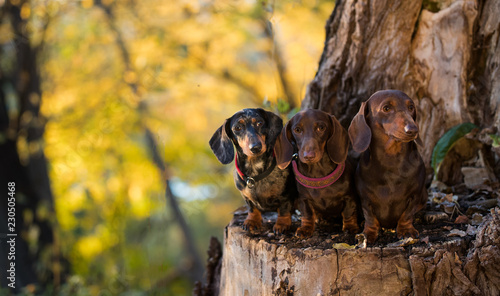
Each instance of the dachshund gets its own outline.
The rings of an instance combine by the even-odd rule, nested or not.
[[[247,217],[243,224],[243,229],[250,231],[259,231],[262,227],[262,220],[261,211],[278,211],[278,217],[273,228],[275,233],[281,234],[288,230],[292,224],[291,215],[293,204],[297,195],[291,170],[282,170],[277,167],[273,148],[283,126],[283,121],[279,116],[271,112],[259,109],[244,109],[236,113],[222,124],[213,135],[209,143],[214,154],[222,164],[228,164],[235,159],[234,181],[249,209]],[[233,145],[237,149],[235,157]]]
[[[300,112],[291,118],[276,141],[275,152],[279,168],[284,169],[292,162],[298,189],[298,207],[302,215],[301,224],[295,234],[300,237],[308,237],[313,235],[316,217],[329,221],[333,217],[342,215],[344,231],[355,233],[359,230],[357,222],[357,200],[352,178],[354,167],[347,159],[349,140],[347,132],[340,124],[335,117],[319,110],[308,109]]]
[[[415,103],[404,93],[397,90],[384,90],[374,93],[367,101],[362,103],[358,113],[354,117],[348,130],[354,151],[361,153],[360,158],[355,174],[355,186],[360,197],[365,223],[363,232],[366,237],[368,243],[373,244],[377,238],[380,227],[389,228],[396,228],[398,238],[410,236],[416,238],[419,234],[413,225],[414,214],[423,208],[427,199],[427,192],[425,186],[425,166],[415,144],[421,145],[416,122],[417,117]]]

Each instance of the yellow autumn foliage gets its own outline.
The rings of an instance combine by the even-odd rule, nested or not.
[[[181,277],[172,280],[164,295],[190,295],[191,288],[185,273],[190,263],[181,231],[165,198],[165,182],[153,162],[143,128],[146,124],[154,134],[161,155],[167,164],[173,192],[179,197],[180,207],[194,235],[199,254],[205,254],[210,235],[222,239],[223,227],[231,220],[232,211],[244,203],[234,185],[231,172],[233,165],[223,166],[215,158],[207,144],[211,136],[224,120],[242,108],[263,106],[264,100],[275,104],[281,99],[299,106],[309,82],[314,76],[324,44],[324,25],[334,6],[333,1],[317,0],[274,1],[234,0],[100,1],[85,0],[81,1],[30,1],[21,6],[21,16],[30,20],[33,39],[44,44],[40,60],[43,93],[41,98],[32,98],[41,102],[41,112],[47,120],[44,142],[23,149],[33,153],[43,147],[50,165],[49,170],[59,226],[58,233],[62,254],[71,264],[73,274],[82,279],[90,294],[98,295],[118,280],[126,282],[114,291],[114,296],[126,291],[154,291],[156,284],[171,274],[179,273]],[[10,28],[1,25],[0,41],[9,41]],[[287,98],[280,79],[289,81],[291,98]],[[277,60],[282,59],[286,65],[284,73],[278,73]]]

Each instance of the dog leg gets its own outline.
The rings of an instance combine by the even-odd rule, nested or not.
[[[261,212],[257,209],[254,208],[249,210],[247,217],[244,222],[242,227],[244,230],[251,231],[256,231],[261,229],[262,225],[262,219]]]
[[[342,213],[343,219],[343,226],[342,230],[345,232],[352,233],[350,234],[358,233],[359,231],[359,227],[357,223],[357,218],[356,213],[353,214],[349,217],[345,217],[344,212]]]
[[[342,210],[343,224],[343,231],[346,232],[346,231],[352,234],[360,232],[359,231],[359,227],[357,221],[356,204],[354,200],[354,198],[349,198],[347,201],[343,211]]]
[[[288,211],[278,209],[278,217],[275,224],[273,228],[274,233],[278,234],[282,234],[289,229],[292,223],[291,216],[290,212]]]
[[[368,244],[372,244],[376,241],[380,227],[380,224],[376,217],[373,215],[371,210],[367,211],[363,210],[365,218],[365,223],[363,233],[365,235]]]
[[[419,232],[415,229],[413,225],[414,215],[424,207],[427,200],[427,191],[424,187],[420,193],[414,195],[409,203],[407,209],[403,213],[398,221],[396,231],[399,239],[400,238],[411,236],[412,238],[416,238],[419,236]]]
[[[302,217],[301,218],[301,226],[297,229],[296,234],[296,236],[303,238],[309,237],[313,235],[315,224],[316,216],[313,209],[306,200],[299,200],[299,209],[301,213]]]
[[[410,211],[411,213],[408,213],[408,208],[401,216],[398,222],[397,226],[396,231],[398,238],[402,238],[407,237],[417,238],[419,236],[419,232],[414,228],[413,224],[413,220],[414,212],[416,211]]]
[[[296,234],[296,236],[298,236],[302,238],[311,237],[314,231],[315,218],[314,217],[310,218],[302,217],[301,220],[301,226],[297,229]]]

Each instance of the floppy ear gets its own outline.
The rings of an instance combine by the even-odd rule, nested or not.
[[[276,142],[274,147],[274,151],[276,158],[278,167],[283,170],[283,169],[287,168],[291,161],[293,156],[294,149],[291,140],[292,135],[290,130],[291,126],[290,121],[289,121],[282,130],[280,135],[277,137]]]
[[[231,119],[226,119],[223,125],[216,130],[209,142],[211,148],[213,152],[219,161],[223,164],[228,164],[233,161],[234,157],[234,151],[233,144],[231,140],[228,135],[230,132],[230,123]]]
[[[354,150],[359,153],[363,152],[368,149],[370,144],[372,135],[370,127],[366,124],[365,114],[366,102],[362,102],[359,111],[353,119],[349,127],[348,131],[351,142]]]
[[[331,160],[337,164],[342,162],[346,160],[348,151],[349,143],[349,138],[347,132],[344,127],[342,127],[339,121],[332,115],[330,115],[332,126],[332,134],[328,140],[326,146],[328,154]]]
[[[263,113],[266,120],[267,126],[267,131],[266,144],[271,147],[274,145],[276,140],[278,136],[281,132],[283,128],[283,121],[279,116],[272,112],[264,110],[265,109],[258,109]]]

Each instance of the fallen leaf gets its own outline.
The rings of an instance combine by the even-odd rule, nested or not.
[[[417,243],[419,240],[411,237],[407,237],[407,238],[402,239],[396,242],[388,244],[387,246],[390,247],[402,247]]]
[[[442,212],[430,211],[425,213],[423,219],[426,223],[431,224],[437,223],[437,222],[441,221],[445,221],[449,219],[449,217],[446,213]]]
[[[461,216],[458,216],[454,222],[456,224],[465,224],[469,223],[469,219],[468,217],[464,215],[459,215]]]
[[[452,229],[448,235],[448,237],[457,236],[463,237],[466,236],[466,232],[461,230],[455,229],[453,229],[453,231]]]
[[[477,227],[471,226],[473,225],[468,225],[466,232],[467,235],[476,235],[477,233]]]
[[[472,215],[472,219],[471,224],[473,225],[477,225],[481,224],[483,220],[483,216],[482,215],[478,213],[475,213]]]
[[[335,249],[353,249],[357,246],[347,244],[345,243],[336,243],[331,246]]]

